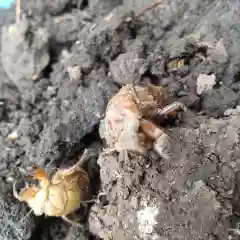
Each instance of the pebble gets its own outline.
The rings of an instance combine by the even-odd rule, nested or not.
[[[197,94],[200,95],[205,92],[209,90],[212,90],[214,85],[216,84],[216,77],[213,73],[212,75],[200,74],[197,79]]]

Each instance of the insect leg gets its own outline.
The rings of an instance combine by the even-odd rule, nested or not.
[[[30,199],[35,197],[37,193],[38,192],[34,189],[30,187],[27,187],[21,190],[20,193],[17,192],[16,187],[16,182],[14,182],[13,187],[13,193],[14,197],[20,201],[24,201],[26,202]]]
[[[165,134],[163,130],[160,128],[156,126],[156,125],[149,121],[144,119],[141,119],[140,122],[140,127],[143,133],[144,133],[149,137],[154,140],[161,136],[163,134]]]
[[[102,157],[106,157],[106,156],[114,154],[116,151],[116,149],[114,148],[106,148],[108,149],[104,149],[102,153],[100,154]]]
[[[177,115],[177,112],[182,111],[186,111],[187,109],[187,108],[183,103],[177,102],[173,102],[173,103],[168,105],[162,109],[159,109],[158,111],[158,115],[162,115],[169,116],[173,115],[173,116]]]
[[[156,125],[149,121],[144,119],[141,119],[140,122],[140,126],[143,132],[149,137],[154,140],[153,147],[154,149],[159,155],[165,159],[169,159],[170,158],[172,154],[172,150],[170,142],[170,137],[160,128],[156,126]]]
[[[82,224],[70,219],[70,218],[65,215],[61,216],[61,218],[65,221],[69,223],[73,226],[82,228],[83,229],[84,228]]]
[[[29,170],[29,174],[33,177],[32,178],[40,181],[43,180],[48,180],[48,176],[46,172],[41,168],[37,166],[33,166],[35,167],[32,167],[27,170]]]
[[[85,149],[82,155],[79,160],[78,160],[76,164],[75,164],[71,167],[66,169],[62,169],[60,170],[59,168],[58,173],[59,173],[63,176],[67,176],[71,174],[72,173],[73,173],[87,161],[92,156],[96,156],[99,154],[95,153],[92,152],[91,154],[87,149]]]
[[[31,175],[32,179],[38,180],[42,186],[48,186],[50,184],[50,180],[46,172],[41,168],[37,166],[33,166],[35,167],[31,167],[29,171],[30,175]]]
[[[79,160],[73,167],[73,168],[77,166],[81,166],[87,161],[88,161],[90,157],[97,156],[98,154],[93,152],[89,152],[89,150],[87,149],[85,149],[82,155]]]

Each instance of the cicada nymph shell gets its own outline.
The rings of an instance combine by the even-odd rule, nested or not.
[[[150,84],[146,86],[133,86],[132,84],[128,84],[120,89],[110,100],[107,106],[106,111],[105,118],[102,120],[100,128],[100,136],[105,139],[109,149],[115,150],[119,152],[127,150],[126,151],[136,152],[145,155],[149,148],[153,147],[162,157],[167,158],[167,154],[170,150],[170,145],[168,136],[161,127],[153,122],[152,118],[156,117],[163,118],[170,116],[177,116],[177,112],[187,109],[182,103],[177,102],[167,105],[168,95],[166,91],[163,87]]]
[[[78,209],[81,203],[85,198],[87,196],[89,183],[89,178],[87,172],[80,166],[83,158],[86,157],[86,150],[83,156],[80,161],[70,168],[64,169],[58,169],[51,179],[49,178],[44,170],[38,167],[34,168],[31,172],[32,178],[38,180],[38,185],[33,185],[27,186],[18,193],[15,188],[15,184],[14,183],[13,192],[15,197],[20,201],[26,202],[33,211],[35,215],[40,215],[44,214],[48,216],[61,217],[65,219],[67,215],[73,212]]]

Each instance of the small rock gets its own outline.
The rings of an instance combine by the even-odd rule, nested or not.
[[[69,67],[68,66],[67,71],[69,75],[71,80],[74,81],[78,80],[80,79],[82,75],[81,68],[80,66],[72,66],[74,67]]]
[[[236,108],[234,109],[228,109],[224,112],[224,116],[228,116],[238,114],[240,111],[240,106],[236,106]]]
[[[197,79],[197,94],[200,95],[204,92],[209,91],[207,90],[212,90],[214,85],[216,84],[216,77],[213,73],[212,75],[200,74]]]
[[[119,55],[119,56],[115,61],[111,62],[110,67],[111,72],[113,76],[113,79],[116,83],[121,84],[127,84],[131,83],[134,79],[140,79],[141,76],[147,71],[148,67],[148,62],[144,59],[138,56],[138,53],[134,52],[128,52],[130,53],[126,53]]]
[[[7,139],[12,140],[14,140],[18,138],[19,136],[18,132],[19,131],[15,130],[13,132],[8,135]]]

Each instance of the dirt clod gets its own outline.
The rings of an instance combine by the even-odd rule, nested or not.
[[[216,76],[212,74],[213,75],[210,75],[200,74],[197,79],[197,94],[201,95],[204,91],[205,92],[209,90],[212,90],[214,85],[215,85],[216,81]]]
[[[172,239],[189,239],[193,238],[200,239],[204,239],[208,237],[214,237],[214,234],[222,229],[222,225],[231,214],[231,209],[227,208],[221,204],[221,197],[224,197],[226,204],[230,206],[229,200],[234,189],[234,174],[235,170],[232,167],[236,159],[232,158],[228,163],[220,162],[224,159],[228,159],[233,153],[235,144],[239,141],[236,130],[232,125],[237,116],[231,116],[224,120],[206,119],[199,128],[194,130],[190,128],[174,128],[171,135],[174,140],[176,159],[171,162],[166,162],[159,158],[154,160],[145,160],[143,166],[139,156],[129,156],[128,162],[123,162],[115,157],[100,157],[98,161],[101,168],[102,191],[106,194],[109,204],[106,206],[96,205],[91,213],[89,221],[90,228],[93,232],[96,231],[95,226],[101,226],[101,231],[97,230],[99,235],[104,238],[105,235],[111,236],[115,239],[120,239],[118,233],[115,229],[115,225],[120,226],[124,226],[124,232],[129,234],[132,238],[136,237],[146,239],[165,237]],[[113,214],[111,210],[113,206],[117,206],[117,213]],[[225,232],[221,239],[226,239],[227,233]],[[114,225],[112,219],[109,223],[109,218],[114,218]],[[228,135],[228,139],[223,137]]]
[[[43,28],[39,28],[37,31],[33,31],[27,20],[23,20],[19,26],[15,25],[10,25],[8,28],[7,26],[2,29],[2,39],[1,43],[2,47],[1,59],[4,69],[10,78],[16,85],[23,94],[27,89],[30,89],[33,85],[33,81],[40,77],[41,73],[48,64],[50,59],[48,51],[48,41],[49,39],[47,31]]]
[[[130,53],[120,54],[116,60],[111,63],[110,68],[111,72],[113,76],[113,80],[117,83],[122,85],[132,83],[133,79],[140,79],[144,73],[148,70],[148,61],[143,58],[139,57],[139,54],[135,52],[128,52]]]

